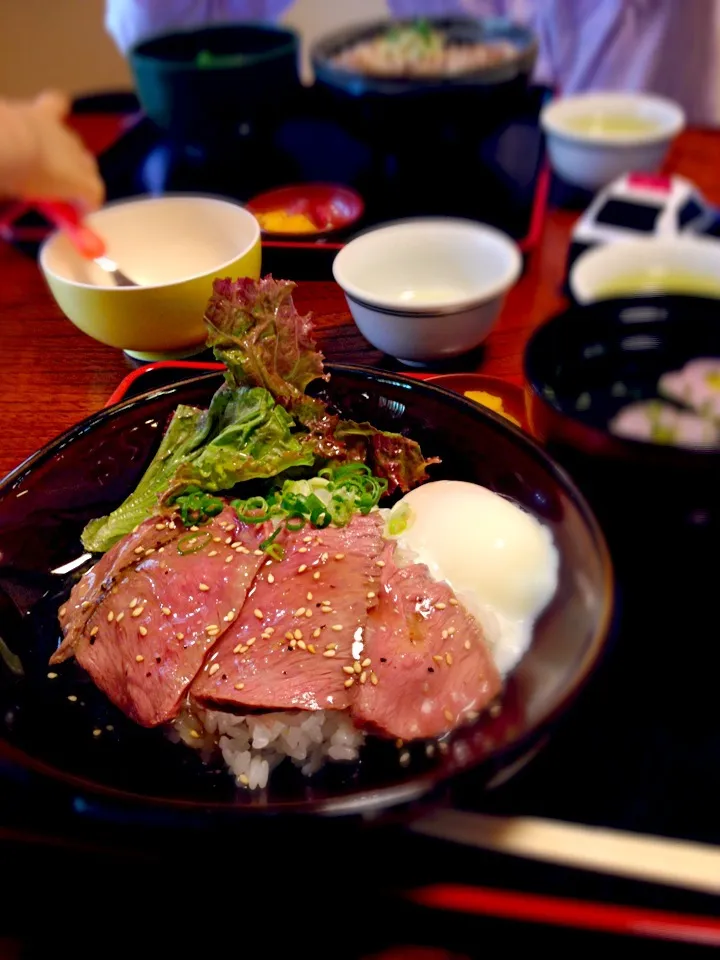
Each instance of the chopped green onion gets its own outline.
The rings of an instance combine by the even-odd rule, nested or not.
[[[306,518],[300,514],[295,514],[288,517],[285,522],[285,525],[288,530],[292,532],[296,532],[300,530],[305,526]]]
[[[196,490],[192,490],[174,500],[173,504],[178,510],[184,526],[189,526],[206,523],[210,518],[219,514],[224,509],[224,500]]]
[[[232,505],[235,509],[240,520],[247,523],[261,523],[267,520],[270,515],[270,509],[264,497],[256,496],[243,501],[239,500],[232,501]]]
[[[212,540],[212,534],[208,531],[196,533],[189,533],[180,538],[177,543],[178,554],[185,555],[193,554],[198,552]]]
[[[275,531],[267,538],[260,543],[259,548],[273,559],[279,562],[284,559],[285,551],[281,545],[275,542],[282,528],[278,526]]]

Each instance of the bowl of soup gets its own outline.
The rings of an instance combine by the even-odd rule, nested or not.
[[[673,294],[720,298],[720,242],[711,238],[686,236],[659,239],[639,239],[605,244],[587,251],[578,257],[570,271],[569,286],[574,299],[581,304],[610,298]]]
[[[419,365],[464,354],[482,343],[494,325],[506,294],[519,277],[522,267],[522,257],[516,244],[501,231],[479,222],[450,218],[423,218],[399,221],[368,230],[355,238],[338,253],[333,265],[333,275],[345,294],[349,309],[360,331],[373,346],[407,364]]]
[[[583,94],[555,100],[546,106],[541,113],[541,124],[546,134],[549,159],[554,172],[566,183],[589,190],[598,190],[627,172],[656,172],[662,166],[672,141],[685,126],[685,114],[678,104],[665,98],[643,93],[608,92]]]

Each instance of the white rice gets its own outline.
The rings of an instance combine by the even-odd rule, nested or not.
[[[183,712],[172,725],[171,737],[201,751],[205,760],[209,760],[218,748],[229,771],[234,776],[238,786],[252,790],[266,788],[271,772],[287,758],[306,776],[312,776],[327,762],[355,762],[366,737],[355,727],[348,713],[343,711],[289,711],[247,715],[237,715],[220,711],[203,711]]]

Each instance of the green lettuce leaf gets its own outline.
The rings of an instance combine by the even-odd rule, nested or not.
[[[84,528],[81,539],[85,549],[90,552],[104,552],[155,511],[159,497],[170,483],[181,461],[206,438],[208,429],[208,413],[192,406],[180,405],[174,413],[157,452],[133,493],[110,515],[91,520]]]
[[[182,462],[176,472],[170,489],[164,500],[168,502],[188,488],[197,488],[212,493],[230,490],[238,483],[253,479],[274,477],[288,469],[300,466],[311,466],[315,458],[314,450],[303,434],[293,434],[294,421],[284,408],[276,404],[268,391],[262,388],[248,388],[232,389],[226,386],[216,393],[209,412],[215,415],[211,439]]]

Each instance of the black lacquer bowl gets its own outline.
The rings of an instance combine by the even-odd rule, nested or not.
[[[538,625],[532,647],[508,682],[500,715],[485,717],[451,737],[448,751],[428,758],[422,745],[412,751],[410,766],[400,767],[396,744],[375,742],[366,748],[361,762],[349,769],[340,763],[307,781],[292,769],[276,771],[268,791],[255,795],[236,789],[231,777],[217,767],[203,765],[194,751],[169,741],[162,731],[141,729],[119,713],[72,662],[50,669],[47,661],[58,642],[57,609],[89,559],[69,568],[84,555],[78,538],[86,521],[111,509],[133,488],[157,446],[168,417],[179,402],[205,405],[220,381],[217,375],[206,376],[122,403],[87,419],[39,452],[5,480],[0,489],[0,757],[35,775],[44,774],[88,795],[182,811],[357,813],[410,801],[461,772],[475,770],[480,785],[527,753],[573,698],[593,668],[607,639],[612,609],[612,573],[603,537],[585,502],[566,477],[535,444],[500,418],[455,394],[392,374],[338,365],[324,391],[344,414],[384,428],[406,432],[422,442],[426,454],[443,457],[433,477],[463,479],[484,484],[516,500],[551,528],[561,555],[561,579],[557,595]]]

